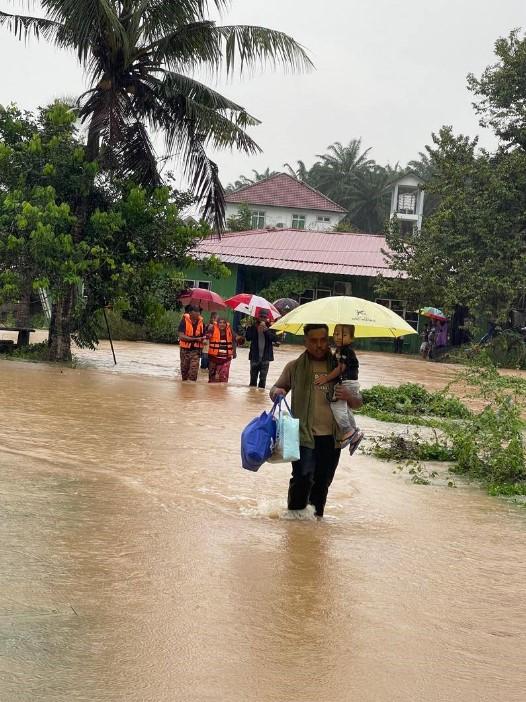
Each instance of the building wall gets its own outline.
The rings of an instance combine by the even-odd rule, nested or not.
[[[210,283],[210,289],[214,292],[218,293],[223,299],[227,299],[235,295],[237,291],[237,286],[238,266],[234,264],[225,264],[232,274],[228,277],[224,278],[215,278],[205,273],[199,266],[194,266],[184,270],[185,280],[198,282],[200,281]],[[231,310],[226,310],[221,314],[226,317],[231,322],[233,317]],[[208,316],[206,312],[205,319]]]
[[[321,210],[294,209],[259,205],[249,205],[251,211],[264,212],[265,216],[263,226],[257,228],[272,227],[277,227],[281,224],[284,229],[293,227],[293,215],[305,216],[305,224],[304,229],[323,231],[332,229],[343,219],[344,215],[340,213],[333,213]],[[225,209],[227,219],[238,214],[239,208],[238,204],[227,203]],[[323,221],[318,221],[318,217],[325,218],[329,218],[329,222]]]
[[[245,292],[258,293],[271,282],[284,273],[276,269],[226,264],[232,274],[227,278],[211,278],[197,266],[184,270],[186,280],[210,282],[210,289],[227,299],[239,292]],[[374,288],[376,279],[368,277],[332,275],[318,274],[318,279],[316,291],[334,290],[334,283],[349,283],[352,296],[374,301],[379,297]],[[355,342],[357,350],[372,350],[393,351],[393,345],[390,339],[362,339]],[[419,338],[417,334],[404,337],[404,353],[417,353],[420,343]],[[288,335],[287,343],[303,343],[302,337]],[[223,314],[232,324],[233,320],[233,313],[227,309]],[[209,317],[205,312],[205,318]]]

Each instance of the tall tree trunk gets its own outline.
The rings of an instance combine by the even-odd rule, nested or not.
[[[23,327],[28,328],[30,325],[30,307],[32,288],[32,281],[30,277],[24,281],[21,293],[17,304],[15,318],[17,327]],[[29,332],[24,330],[18,332],[17,347],[27,346],[29,343]]]
[[[76,287],[72,284],[59,296],[53,301],[49,331],[49,356],[51,361],[71,361],[71,338],[73,314],[75,306],[76,296]]]
[[[55,299],[52,306],[48,340],[50,361],[71,361],[71,334],[73,330],[73,317],[77,295],[77,286],[69,286],[60,297]],[[77,220],[72,232],[75,245],[83,239],[85,229],[90,213],[90,194],[81,194],[75,208],[75,213]],[[86,158],[90,161],[96,161],[100,147],[100,140],[92,119],[88,132],[86,150]]]

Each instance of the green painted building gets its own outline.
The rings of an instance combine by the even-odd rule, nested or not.
[[[196,258],[216,255],[231,272],[228,278],[210,278],[198,266],[185,271],[188,286],[208,288],[218,293],[225,299],[241,292],[259,293],[282,276],[291,273],[306,274],[313,283],[298,297],[301,303],[334,295],[349,295],[379,302],[391,308],[403,317],[416,329],[418,317],[415,312],[406,308],[404,301],[378,298],[375,289],[377,275],[394,276],[394,272],[388,268],[383,252],[386,246],[384,236],[351,233],[321,232],[280,229],[276,230],[259,230],[227,234],[220,239],[207,239],[194,252]],[[357,346],[362,349],[393,350],[392,340],[357,340]],[[411,335],[404,339],[404,352],[414,352],[418,351],[419,341],[417,335]],[[226,316],[233,320],[233,314],[228,312]]]

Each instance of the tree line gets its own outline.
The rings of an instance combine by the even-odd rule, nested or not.
[[[298,160],[295,166],[288,163],[283,164],[282,169],[293,177],[315,188],[345,208],[347,212],[338,229],[345,231],[357,230],[369,233],[383,233],[390,211],[392,183],[397,179],[408,173],[413,173],[427,182],[432,174],[432,165],[427,154],[422,153],[402,167],[398,162],[394,166],[380,164],[370,157],[371,148],[363,148],[361,138],[354,138],[346,145],[336,142],[328,146],[325,153],[316,155],[317,160],[309,169],[303,160]],[[268,178],[281,172],[267,169],[261,173],[254,169],[251,176],[242,175],[235,181],[227,186],[226,191],[230,192]]]
[[[72,334],[88,343],[95,341],[92,322],[94,313],[130,289],[131,281],[150,277],[167,262],[179,263],[194,239],[224,226],[224,194],[216,163],[209,157],[209,149],[236,148],[249,155],[260,150],[246,130],[259,122],[247,109],[202,83],[196,76],[241,73],[269,63],[301,71],[313,66],[306,52],[293,38],[279,31],[256,26],[220,25],[208,18],[211,10],[224,14],[230,4],[225,0],[81,0],[41,0],[41,16],[0,12],[0,25],[19,38],[44,40],[73,54],[84,69],[88,89],[71,105],[56,104],[31,117],[7,107],[1,112],[0,157],[0,300],[27,299],[27,291],[44,285],[51,292],[52,308],[48,349],[52,360],[70,360]],[[207,224],[188,227],[179,217],[178,194],[172,191],[162,167],[175,157]],[[150,138],[153,132],[164,136],[164,155],[156,154]],[[86,128],[86,136],[78,130],[77,120]],[[27,3],[17,2],[24,12]]]
[[[467,76],[467,86],[474,98],[474,108],[479,116],[481,127],[491,129],[500,143],[493,153],[478,147],[478,139],[455,133],[453,127],[447,125],[431,136],[431,144],[405,167],[380,165],[370,158],[360,139],[352,139],[347,146],[334,142],[309,169],[303,161],[282,165],[292,176],[316,188],[345,208],[347,215],[339,228],[344,231],[358,230],[386,235],[386,254],[390,268],[400,273],[395,279],[380,278],[377,287],[379,296],[407,300],[408,307],[416,309],[427,304],[441,307],[451,314],[457,307],[468,308],[474,317],[505,323],[511,308],[526,309],[526,112],[523,107],[526,102],[526,38],[519,29],[495,42],[496,63],[486,68],[480,77]],[[391,183],[409,171],[422,178],[426,198],[422,230],[402,231],[397,220],[389,220]],[[233,190],[276,174],[268,168],[263,174],[253,170],[252,177],[242,176],[228,187]],[[250,213],[244,212],[245,222]]]

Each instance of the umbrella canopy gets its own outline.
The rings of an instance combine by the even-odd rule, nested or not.
[[[208,311],[221,310],[226,309],[226,304],[222,297],[210,290],[199,288],[189,288],[182,293],[179,299],[184,306],[191,305],[198,306],[200,309]]]
[[[274,301],[273,304],[276,308],[282,314],[286,314],[299,306],[299,302],[291,298],[281,298]]]
[[[425,307],[418,311],[420,315],[424,316],[441,321],[446,321],[447,317],[440,309],[433,307]]]
[[[314,323],[324,323],[328,325],[330,334],[334,333],[335,324],[346,324],[355,326],[355,337],[386,337],[393,338],[418,333],[405,320],[388,308],[376,303],[359,298],[347,296],[336,296],[317,300],[300,306],[283,317],[271,327],[277,331],[283,331],[298,335],[303,334],[303,328],[305,324]]]
[[[262,311],[266,311],[270,321],[276,321],[281,315],[274,305],[262,297],[248,293],[241,293],[225,301],[228,306],[235,311],[254,317],[257,317]]]

